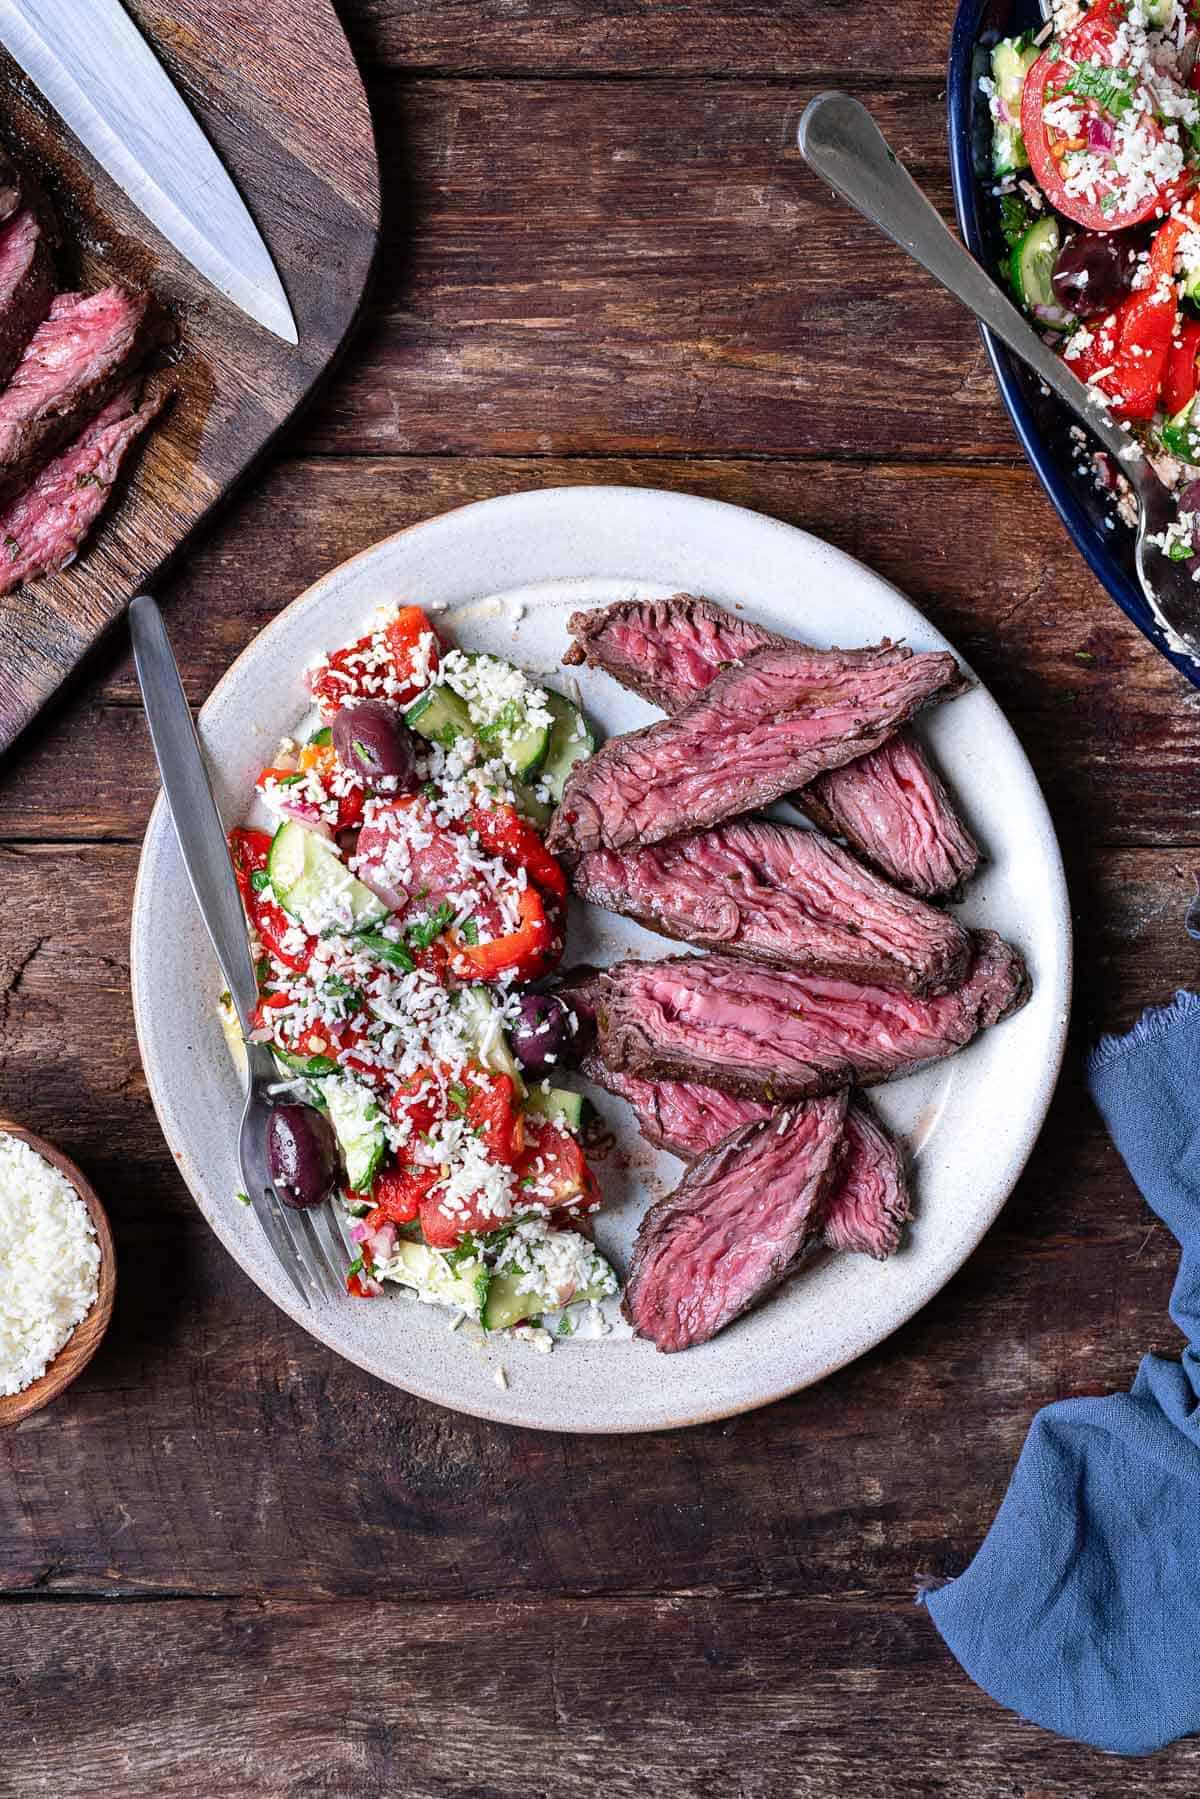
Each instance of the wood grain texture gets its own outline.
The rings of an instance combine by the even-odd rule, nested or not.
[[[110,1608],[59,1606],[10,1612],[10,1641],[22,1675],[7,1709],[7,1766],[38,1771],[37,1791],[72,1799],[94,1792],[171,1792],[183,1799],[312,1799],[316,1795],[419,1799],[641,1799],[647,1792],[682,1799],[825,1799],[999,1799],[1113,1799],[1136,1792],[1192,1799],[1200,1773],[1200,1745],[1188,1743],[1133,1767],[1020,1726],[969,1685],[912,1603],[865,1607],[692,1598],[606,1603],[568,1598],[546,1602],[266,1607],[244,1602]],[[85,1721],[100,1714],[111,1722],[98,1745]],[[47,1739],[39,1722],[53,1711],[61,1721]],[[846,1729],[851,1709],[866,1727]],[[126,1678],[131,1653],[141,1678]]]
[[[358,313],[377,242],[378,185],[369,111],[348,47],[328,0],[299,7],[256,7],[252,21],[235,0],[145,0],[133,9],[234,175],[273,253],[296,317],[301,344],[292,349],[256,326],[210,288],[148,225],[108,178],[84,157],[57,117],[10,63],[0,63],[7,96],[6,127],[18,146],[41,171],[67,226],[65,277],[92,288],[114,279],[152,286],[173,316],[178,337],[167,382],[174,396],[136,461],[126,488],[77,564],[0,602],[0,749],[8,745],[142,585],[148,585],[305,398],[332,359]]]

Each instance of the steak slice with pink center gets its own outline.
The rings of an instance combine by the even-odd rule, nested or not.
[[[766,805],[827,770],[875,748],[921,707],[960,690],[961,678],[955,658],[946,652],[915,653],[901,646],[883,644],[860,650],[812,650],[799,645],[770,646],[719,674],[693,702],[666,720],[613,739],[572,769],[546,839],[550,850],[578,854],[601,847],[624,849],[666,839]]]
[[[925,1000],[903,992],[749,963],[721,955],[677,957],[655,962],[626,961],[590,977],[580,996],[595,1012],[599,1053],[608,1067],[652,1079],[694,1080],[740,1096],[778,1103],[853,1085],[873,1085],[904,1075],[964,1048],[981,1030],[1017,1009],[1029,995],[1028,977],[1020,954],[992,932],[975,932],[973,963],[961,986]]]
[[[92,295],[59,294],[27,345],[8,386],[0,395],[0,499],[7,500],[29,484],[39,469],[106,405],[150,352],[159,330],[150,295],[112,286]]]
[[[846,841],[897,885],[928,900],[955,891],[976,871],[980,852],[918,741],[903,729],[878,748],[818,777],[795,801],[817,822]],[[571,616],[568,626],[575,640],[563,662],[600,667],[626,686],[670,714],[688,704],[723,670],[763,648],[790,641],[706,599],[683,593],[663,602],[626,601]]]
[[[36,210],[27,207],[0,229],[0,384],[8,380],[37,327],[45,320],[55,293],[55,272],[47,227]]]
[[[909,1186],[903,1156],[859,1097],[854,1099],[846,1113],[843,1161],[828,1195],[823,1224],[823,1241],[832,1250],[864,1253],[882,1261],[895,1251],[910,1213]],[[759,1101],[735,1097],[694,1082],[652,1081],[607,1069],[598,1056],[590,1055],[580,1065],[585,1078],[626,1101],[633,1108],[643,1138],[689,1161],[717,1147],[734,1129],[778,1115],[778,1108]]]
[[[705,1342],[775,1288],[789,1274],[822,1229],[826,1196],[838,1170],[847,1102],[843,1093],[780,1111],[772,1118],[744,1125],[689,1167],[675,1192],[649,1209],[639,1227],[621,1309],[637,1334],[653,1341],[662,1352],[677,1352]]]
[[[130,383],[112,400],[69,447],[47,464],[29,488],[0,512],[0,594],[8,594],[24,582],[68,564],[106,506],[123,463],[132,446],[162,406],[165,394],[160,392],[137,405],[137,383]]]
[[[585,900],[683,941],[754,959],[925,994],[944,990],[962,979],[971,955],[970,935],[953,918],[890,886],[818,832],[756,819],[740,819],[636,850],[587,852],[573,871],[573,887]]]

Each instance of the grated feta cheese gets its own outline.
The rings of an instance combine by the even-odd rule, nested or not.
[[[0,1396],[19,1393],[42,1375],[90,1309],[97,1296],[100,1251],[86,1206],[62,1173],[20,1139],[0,1134]]]

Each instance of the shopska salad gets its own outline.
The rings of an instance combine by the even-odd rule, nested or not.
[[[1200,9],[1195,0],[1103,0],[1086,11],[1065,0],[1041,34],[1001,40],[991,54],[991,76],[983,81],[993,120],[993,172],[1009,278],[1022,304],[1104,405],[1134,432],[1159,474],[1179,493],[1179,516],[1162,547],[1177,561],[1200,553],[1200,371]],[[1099,480],[1123,493],[1125,516],[1133,520],[1125,480],[1103,455],[1095,460]]]
[[[347,1281],[352,1296],[375,1297],[392,1280],[493,1330],[532,1325],[554,1312],[558,1335],[573,1332],[566,1308],[614,1293],[617,1280],[590,1240],[601,1192],[581,1150],[584,1099],[553,1081],[570,1050],[575,1021],[559,1000],[528,990],[561,956],[567,882],[540,836],[571,765],[595,746],[578,708],[508,663],[443,645],[421,608],[383,610],[362,637],[322,658],[307,674],[321,723],[302,745],[288,738],[256,784],[276,828],[234,830],[229,843],[250,927],[260,993],[253,1038],[271,1044],[280,1072],[268,1143],[277,1189],[289,1205],[342,1204],[358,1251]],[[233,1052],[245,1053],[227,994],[221,1014]]]

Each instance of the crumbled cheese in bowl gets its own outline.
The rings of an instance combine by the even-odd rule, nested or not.
[[[21,1139],[0,1132],[0,1396],[13,1396],[41,1377],[97,1298],[100,1250],[86,1205],[62,1173]]]

